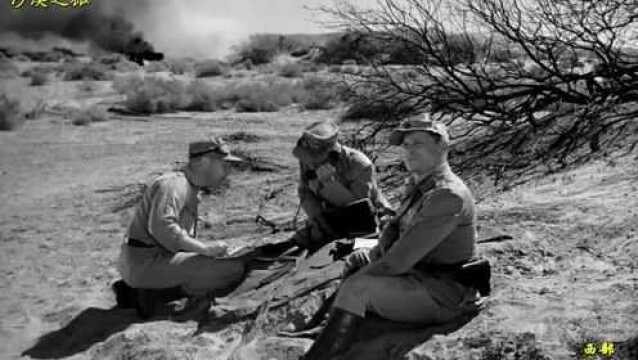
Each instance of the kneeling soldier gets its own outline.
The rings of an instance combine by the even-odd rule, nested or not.
[[[476,311],[477,286],[458,279],[458,272],[475,254],[476,233],[475,228],[475,204],[469,189],[451,170],[447,161],[449,137],[443,124],[419,117],[406,120],[390,135],[390,144],[402,146],[404,161],[412,177],[414,186],[407,192],[395,217],[384,229],[378,244],[369,254],[353,253],[347,262],[353,267],[353,260],[359,259],[359,265],[363,267],[345,279],[338,291],[331,315],[325,328],[303,359],[309,360],[330,359],[346,350],[352,341],[355,330],[368,311],[390,320],[405,322],[430,323],[443,323],[469,311]]]
[[[122,307],[135,306],[142,317],[152,316],[152,289],[162,289],[180,287],[189,297],[186,309],[203,309],[208,306],[213,295],[238,283],[244,274],[244,265],[240,260],[215,259],[226,254],[226,245],[220,242],[204,243],[194,238],[198,216],[198,205],[201,191],[213,189],[221,185],[229,173],[229,162],[242,161],[231,154],[221,139],[191,143],[189,147],[189,160],[187,165],[180,170],[165,174],[155,179],[146,190],[128,229],[126,241],[121,248],[118,269],[123,279],[114,284],[118,305]]]
[[[332,121],[314,122],[306,128],[293,151],[293,155],[300,161],[300,175],[298,193],[301,205],[308,218],[306,226],[296,233],[293,238],[295,244],[313,251],[334,240],[353,235],[352,231],[362,231],[359,235],[376,232],[376,216],[391,211],[390,205],[378,188],[375,177],[375,168],[370,159],[360,151],[340,144],[338,140],[338,128]]]

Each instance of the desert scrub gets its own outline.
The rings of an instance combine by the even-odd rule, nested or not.
[[[7,58],[0,55],[0,78],[9,78],[18,76],[20,72],[18,66],[14,64],[15,63],[11,60]]]
[[[97,90],[97,85],[93,82],[88,80],[84,80],[78,84],[76,88],[81,92],[89,93],[94,91]]]
[[[24,119],[20,112],[20,102],[17,100],[8,98],[5,94],[0,94],[0,131],[8,131],[13,130],[23,123]]]
[[[330,109],[335,107],[340,101],[340,95],[342,91],[338,83],[316,76],[307,76],[302,80],[299,102],[305,109],[310,110]]]
[[[113,88],[120,93],[125,95],[125,99],[124,103],[127,109],[133,112],[142,114],[161,113],[174,111],[187,108],[190,102],[185,83],[177,79],[155,76],[144,76],[136,74],[117,77],[113,83]]]
[[[167,112],[183,110],[198,111],[212,111],[235,108],[236,112],[273,112],[297,102],[309,109],[325,109],[333,107],[338,101],[339,97],[337,87],[331,82],[311,77],[302,81],[274,77],[256,80],[245,80],[220,84],[213,84],[200,80],[189,82],[169,77],[151,76],[144,76],[137,74],[117,77],[113,84],[114,89],[125,96],[124,106],[132,112],[144,114]]]
[[[228,66],[220,61],[216,60],[205,60],[195,64],[194,68],[196,77],[201,78],[208,77],[212,77],[224,75],[229,72]]]
[[[232,108],[234,105],[234,100],[227,98],[225,98],[223,89],[219,86],[214,86],[203,81],[199,80],[195,80],[188,85],[186,89],[188,101],[188,105],[186,106],[186,110],[197,111],[203,111],[212,112],[221,108],[224,109]]]
[[[35,72],[31,74],[30,83],[31,86],[40,86],[45,85],[48,81],[48,76],[46,73],[40,72]]]
[[[73,125],[81,126],[90,124],[90,123],[107,121],[109,116],[106,110],[96,105],[92,105],[77,110],[72,113],[72,117],[71,121]]]
[[[188,58],[177,58],[173,59],[168,59],[164,60],[168,67],[170,72],[177,75],[183,75],[189,73],[193,73],[195,70],[195,60]]]
[[[64,65],[63,72],[64,73],[63,78],[64,81],[91,80],[95,80],[99,81],[108,80],[112,77],[105,65],[97,62],[85,63],[75,63],[68,63]]]
[[[233,96],[237,100],[235,108],[237,112],[276,112],[282,107],[287,106],[298,101],[299,93],[299,87],[293,81],[272,78],[266,80],[246,82],[240,83],[229,89]]]
[[[163,61],[153,61],[149,62],[145,65],[144,66],[144,70],[148,73],[166,72],[170,71],[170,69],[168,65],[165,61],[161,60]]]
[[[133,62],[129,60],[124,56],[120,54],[109,54],[96,59],[99,64],[105,65],[104,70],[111,70],[119,72],[127,72],[134,71],[140,68],[138,64]]]
[[[288,78],[292,78],[301,77],[303,73],[303,69],[302,65],[296,62],[288,62],[279,66],[278,70],[277,71],[278,75],[284,77]]]
[[[42,71],[35,71],[31,73],[31,81],[29,84],[32,86],[38,86],[47,85],[45,84],[49,82],[49,76],[46,72]]]

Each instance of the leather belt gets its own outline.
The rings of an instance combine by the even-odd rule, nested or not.
[[[132,238],[128,238],[127,241],[127,245],[132,246],[130,247],[147,248],[151,248],[155,247],[154,245],[148,244],[142,241]]]
[[[426,272],[455,272],[461,269],[463,264],[467,263],[469,261],[464,261],[459,263],[449,264],[444,264],[422,263],[417,263],[414,267],[414,269]]]

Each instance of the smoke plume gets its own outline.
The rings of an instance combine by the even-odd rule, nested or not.
[[[142,14],[151,4],[151,0],[115,0],[110,2],[100,1],[93,1],[90,5],[80,9],[52,7],[45,9],[36,9],[26,5],[20,9],[12,9],[6,0],[2,6],[6,7],[0,14],[0,32],[12,32],[29,39],[38,39],[53,34],[72,40],[87,41],[105,51],[121,53],[127,55],[131,60],[141,63],[143,59],[158,60],[163,57],[162,53],[157,53],[151,43],[145,40],[142,33],[136,30],[136,26],[130,20]]]

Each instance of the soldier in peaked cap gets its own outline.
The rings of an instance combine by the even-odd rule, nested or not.
[[[304,130],[293,151],[293,155],[299,160],[300,172],[298,191],[301,206],[308,217],[307,225],[293,236],[294,243],[300,247],[315,250],[327,243],[343,236],[341,229],[334,228],[335,224],[328,221],[327,214],[332,211],[346,207],[354,202],[364,199],[369,199],[373,212],[383,213],[391,211],[390,205],[378,188],[376,182],[375,168],[370,159],[360,151],[341,144],[338,140],[339,129],[333,121],[320,121],[311,124]]]
[[[155,178],[145,191],[129,226],[125,242],[121,247],[118,269],[123,279],[114,284],[118,305],[122,307],[136,307],[142,317],[151,317],[153,306],[152,289],[162,289],[180,287],[189,297],[186,309],[203,309],[210,305],[211,296],[240,282],[244,272],[244,264],[238,260],[217,259],[226,254],[226,245],[220,242],[204,243],[195,238],[198,215],[198,206],[201,190],[219,187],[229,174],[229,163],[242,160],[232,155],[227,146],[221,139],[189,143],[187,165],[178,171],[171,172]]]
[[[303,359],[309,360],[330,359],[346,350],[351,342],[357,326],[369,311],[393,321],[425,323],[443,323],[463,314],[477,311],[478,287],[460,278],[460,270],[475,254],[475,207],[473,197],[464,182],[452,172],[446,159],[450,140],[445,125],[420,115],[406,120],[390,134],[390,144],[402,147],[403,160],[411,174],[413,184],[404,198],[394,218],[384,229],[378,244],[368,253],[355,252],[346,260],[347,266],[360,268],[356,272],[344,280],[337,294],[330,318],[325,328]]]

